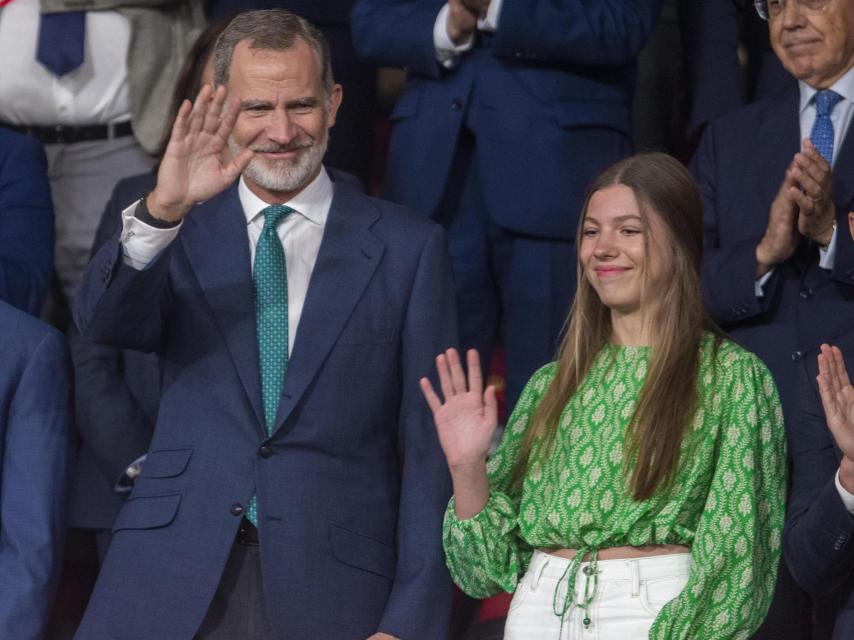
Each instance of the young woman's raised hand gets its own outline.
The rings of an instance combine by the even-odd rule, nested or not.
[[[497,424],[497,405],[495,389],[491,384],[484,390],[478,351],[472,349],[467,352],[468,377],[464,371],[458,352],[454,349],[450,349],[436,357],[437,371],[444,403],[426,377],[420,380],[421,389],[433,414],[440,442],[451,471],[473,465],[483,465]]]

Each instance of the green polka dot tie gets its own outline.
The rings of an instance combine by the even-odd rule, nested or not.
[[[272,434],[276,414],[288,364],[288,303],[287,270],[284,250],[277,233],[277,225],[294,210],[284,205],[273,205],[262,210],[265,220],[256,248],[253,270],[254,296],[265,428],[268,436]],[[257,499],[253,494],[248,507],[246,517],[257,526]]]

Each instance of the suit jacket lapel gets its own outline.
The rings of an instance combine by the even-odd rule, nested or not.
[[[762,141],[757,147],[754,168],[752,172],[762,180],[761,188],[764,202],[772,202],[778,192],[787,168],[800,147],[799,91],[796,87],[779,95],[779,99],[767,102],[762,114],[759,134],[756,139]]]
[[[833,198],[838,207],[846,212],[852,209],[854,197],[854,140],[854,130],[850,124],[849,128],[838,152],[833,170]]]
[[[378,216],[368,200],[346,185],[336,183],[334,196],[321,245],[302,312],[281,398],[274,429],[278,429],[288,418],[315,377],[371,279],[385,250],[383,243],[368,230]]]
[[[245,220],[235,184],[220,196],[197,208],[185,222],[189,227],[180,235],[201,287],[218,323],[230,355],[256,417],[253,433],[265,438],[261,396],[259,363],[251,270],[251,261]]]

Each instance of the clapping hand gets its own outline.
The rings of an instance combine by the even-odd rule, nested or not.
[[[253,153],[250,149],[245,149],[225,163],[222,156],[239,113],[239,105],[237,99],[228,99],[225,87],[220,85],[214,92],[210,85],[204,85],[194,103],[186,99],[181,106],[172,129],[170,138],[159,168],[156,187],[145,201],[149,211],[156,218],[172,222],[180,221],[195,204],[207,200],[226,189],[241,173],[252,159]]]
[[[837,445],[844,455],[843,463],[840,469],[840,480],[848,488],[852,486],[850,482],[846,484],[846,476],[850,474],[854,477],[854,429],[854,390],[849,379],[842,353],[839,348],[823,344],[818,359],[819,374],[817,378],[821,398],[827,424]]]
[[[820,245],[827,246],[832,238],[833,226],[836,216],[836,211],[832,196],[832,175],[830,165],[809,139],[804,140],[802,151],[794,156],[792,173],[800,188],[793,188],[792,195],[799,208],[798,223],[798,231],[803,235],[815,241]]]

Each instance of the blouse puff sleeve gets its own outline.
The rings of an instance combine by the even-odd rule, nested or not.
[[[554,376],[556,365],[552,362],[534,373],[524,389],[507,424],[501,443],[486,465],[490,484],[490,496],[484,508],[473,517],[463,520],[456,517],[452,497],[446,511],[443,530],[443,539],[447,565],[454,581],[463,591],[475,598],[484,598],[501,591],[514,593],[519,577],[525,572],[533,550],[519,536],[518,524],[520,488],[510,486],[510,477],[530,421],[540,401]]]
[[[752,354],[741,351],[726,354],[720,363],[715,393],[724,405],[716,454],[716,467],[691,548],[692,565],[688,582],[680,595],[662,608],[650,631],[649,638],[656,640],[687,640],[700,637],[709,640],[740,640],[749,638],[763,621],[772,600],[781,550],[781,538],[784,520],[786,476],[786,453],[782,411],[774,382],[768,369]]]

